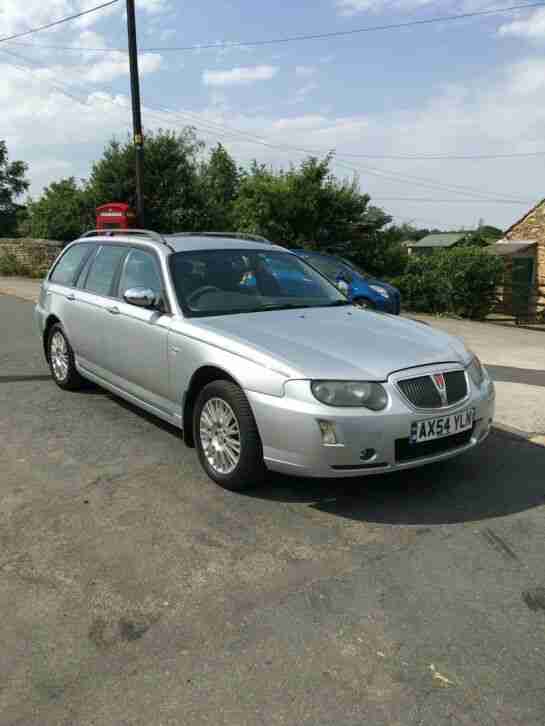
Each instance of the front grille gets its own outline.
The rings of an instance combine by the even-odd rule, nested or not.
[[[440,408],[443,406],[441,397],[430,375],[415,378],[402,380],[398,382],[398,386],[402,392],[415,408],[428,409]],[[464,399],[467,395],[467,381],[464,371],[451,371],[444,374],[446,390],[447,401],[446,405],[450,406]]]
[[[397,439],[395,443],[395,452],[396,462],[403,463],[440,454],[467,445],[471,440],[473,429],[449,436],[421,443],[411,444],[409,438]]]
[[[453,371],[445,374],[445,379],[448,404],[451,405],[465,398],[467,394],[467,381],[464,371]]]
[[[418,408],[424,408],[428,409],[435,408],[440,408],[442,405],[441,398],[431,379],[428,375],[416,378],[401,380],[398,385],[402,392],[413,405]]]

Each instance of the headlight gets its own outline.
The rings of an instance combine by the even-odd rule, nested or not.
[[[333,406],[350,407],[365,407],[377,411],[385,408],[388,401],[387,393],[382,385],[378,383],[370,382],[312,381],[311,388],[314,396],[321,402],[327,405]]]
[[[473,355],[472,360],[467,370],[472,380],[479,388],[487,377],[487,373],[479,358],[475,354],[471,354]]]
[[[389,293],[386,290],[386,289],[378,285],[374,285],[373,284],[369,285],[369,287],[380,295],[386,299],[390,298],[389,297]]]

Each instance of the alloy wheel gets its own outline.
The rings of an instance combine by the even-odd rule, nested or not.
[[[69,356],[67,343],[65,338],[60,331],[54,333],[51,339],[50,350],[50,357],[51,363],[55,377],[58,381],[62,382],[67,379],[69,371]]]
[[[233,472],[239,464],[241,452],[241,440],[239,423],[231,406],[223,399],[215,397],[209,399],[203,407],[200,416],[199,431],[203,452],[210,467],[219,474],[227,475]]]

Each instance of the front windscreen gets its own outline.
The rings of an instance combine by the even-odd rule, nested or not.
[[[199,316],[221,315],[287,309],[349,305],[346,297],[318,272],[295,255],[287,252],[260,250],[215,249],[174,253],[170,259],[170,268],[173,282],[179,302],[186,315]]]

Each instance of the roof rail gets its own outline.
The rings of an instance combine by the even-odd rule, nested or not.
[[[169,237],[191,236],[228,238],[237,239],[241,239],[269,244],[273,244],[271,241],[260,235],[242,232],[205,232],[200,231],[198,232],[182,232],[170,234]]]
[[[98,229],[89,230],[79,237],[83,238],[103,236],[107,237],[119,235],[128,236],[144,236],[167,246],[172,250],[172,247],[164,236],[157,232],[151,230],[130,228],[126,229],[115,228],[111,229],[106,229],[102,230]]]

